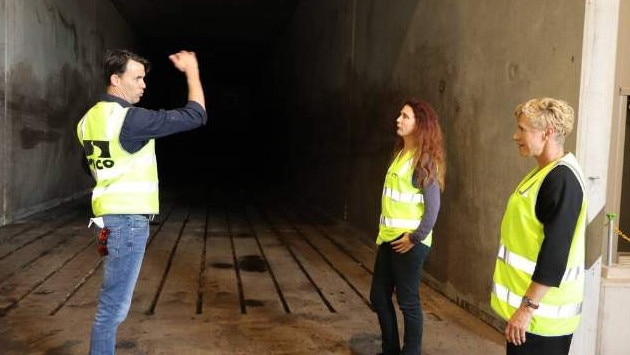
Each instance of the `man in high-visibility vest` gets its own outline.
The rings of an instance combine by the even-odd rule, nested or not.
[[[586,203],[584,179],[579,165],[574,155],[564,151],[565,136],[571,132],[574,122],[574,110],[564,101],[550,98],[531,99],[516,108],[517,129],[513,136],[522,157],[534,157],[538,165],[526,175],[509,198],[501,226],[500,244],[494,272],[491,305],[494,311],[506,321],[505,335],[507,343],[507,354],[568,354],[573,334],[579,324],[583,297],[586,214]]]
[[[96,182],[92,195],[93,222],[99,227],[100,231],[97,242],[101,255],[106,255],[102,284],[91,335],[90,354],[114,354],[117,328],[127,316],[132,296],[140,270],[149,233],[149,221],[159,210],[157,161],[155,155],[155,138],[193,129],[204,125],[207,119],[204,94],[199,74],[198,62],[195,53],[183,50],[168,57],[176,68],[185,74],[188,88],[188,102],[183,108],[172,110],[149,110],[132,106],[140,101],[146,87],[144,79],[149,69],[149,61],[127,50],[112,50],[105,54],[103,66],[107,86],[106,93],[83,117],[77,125],[77,135],[84,149],[90,170]]]

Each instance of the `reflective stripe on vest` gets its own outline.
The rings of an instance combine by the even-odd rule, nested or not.
[[[417,227],[421,221],[416,219],[405,219],[387,218],[381,215],[380,218],[380,224],[385,226],[389,228],[394,228],[413,229],[417,228]]]
[[[539,307],[534,314],[537,316],[556,319],[562,319],[578,315],[581,313],[582,303],[572,304],[567,304],[559,306],[550,305],[540,302]],[[496,284],[493,284],[493,291],[496,295],[498,299],[509,304],[511,306],[515,308],[519,308],[522,302],[523,295],[510,292],[507,288]]]
[[[97,198],[107,193],[157,193],[159,189],[158,183],[152,182],[120,182],[105,187],[101,187],[97,186],[93,189],[93,198]]]
[[[423,195],[419,193],[406,193],[397,191],[387,187],[383,188],[383,196],[388,197],[395,201],[406,203],[413,203],[417,204],[420,203],[424,203]]]
[[[497,257],[502,260],[507,264],[526,273],[531,276],[534,272],[536,265],[536,263],[508,250],[504,245],[501,245]],[[584,269],[583,265],[580,265],[566,269],[562,279],[562,281],[573,281],[577,280],[582,277],[583,277]]]

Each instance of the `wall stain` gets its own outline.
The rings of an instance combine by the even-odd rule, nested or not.
[[[67,20],[61,13],[62,12],[58,12],[58,14],[62,24],[70,31],[73,39],[74,46],[74,50],[75,58],[78,57],[79,51],[79,45],[77,33],[76,25]]]
[[[514,80],[518,78],[520,69],[519,65],[515,63],[511,63],[508,67],[508,74],[509,80]]]
[[[68,20],[62,13],[59,9],[54,6],[49,6],[47,10],[51,13],[52,17],[56,17],[59,18],[59,23],[61,23],[63,27],[69,30],[71,36],[73,40],[74,54],[75,58],[78,58],[79,52],[79,42],[78,40],[76,24]]]
[[[20,131],[21,147],[24,149],[31,149],[35,147],[38,143],[43,142],[53,142],[59,139],[61,133],[53,131],[34,130],[29,128],[22,128]]]
[[[60,141],[65,152],[75,150],[74,126],[88,107],[88,100],[85,80],[79,72],[66,63],[57,71],[51,70],[52,75],[43,82],[34,75],[34,71],[31,64],[26,62],[21,62],[12,66],[9,75],[10,94],[7,98],[8,117],[11,121],[20,146],[24,149],[34,149],[39,143]]]
[[[439,84],[439,89],[438,89],[440,94],[444,94],[446,87],[446,80],[444,79],[440,79]]]

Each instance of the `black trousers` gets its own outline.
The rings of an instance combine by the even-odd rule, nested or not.
[[[507,343],[506,354],[511,355],[565,355],[569,353],[572,338],[572,334],[561,336],[549,337],[526,333],[526,341],[521,345],[515,345],[511,343]]]

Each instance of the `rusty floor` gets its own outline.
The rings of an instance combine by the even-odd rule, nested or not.
[[[118,331],[117,354],[376,354],[379,350],[379,332],[376,317],[369,309],[369,289],[375,247],[351,227],[306,207],[296,205],[278,197],[271,198],[242,192],[231,195],[218,192],[206,193],[190,188],[188,192],[162,193],[162,215],[152,224],[147,251],[128,317]],[[87,229],[88,200],[67,204],[0,229],[0,354],[87,354],[90,327],[101,279],[101,259],[97,254],[91,231]],[[421,294],[425,317],[423,354],[504,354],[502,335],[423,284]]]

